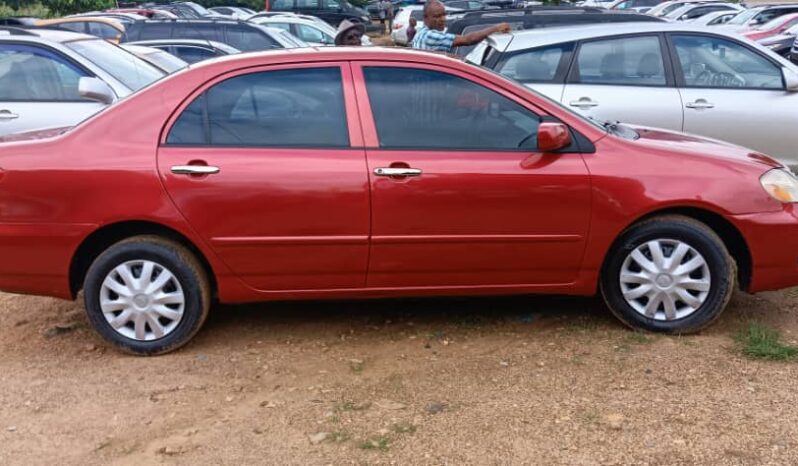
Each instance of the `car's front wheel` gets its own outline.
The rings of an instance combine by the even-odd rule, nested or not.
[[[649,219],[629,228],[614,245],[605,263],[600,281],[602,295],[611,312],[626,324],[634,328],[667,333],[689,333],[701,330],[717,319],[729,302],[736,283],[736,266],[721,239],[708,226],[691,218],[673,215]]]
[[[96,258],[87,273],[84,288],[84,300],[89,320],[102,337],[122,350],[141,355],[153,355],[166,353],[184,345],[196,334],[206,319],[210,305],[210,289],[206,273],[192,253],[178,243],[155,236],[138,236],[114,244]]]

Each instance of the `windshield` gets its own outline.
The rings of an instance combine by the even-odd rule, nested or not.
[[[732,25],[744,25],[756,15],[762,11],[757,9],[751,9],[753,10],[748,10],[740,13],[732,19],[725,24]]]
[[[134,92],[162,78],[166,73],[132,54],[106,41],[98,39],[88,39],[65,43],[66,46],[90,61]]]

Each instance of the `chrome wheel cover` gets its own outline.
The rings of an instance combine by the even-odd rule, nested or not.
[[[115,331],[128,338],[138,341],[153,341],[167,336],[176,329],[183,317],[185,309],[185,296],[180,282],[172,272],[160,264],[147,260],[136,260],[126,262],[112,269],[104,279],[100,291],[100,306],[106,320]]]
[[[627,256],[622,265],[619,278],[621,291],[626,302],[638,313],[654,320],[667,321],[682,319],[696,312],[707,299],[711,285],[711,275],[705,259],[697,250],[682,241],[671,239],[655,239],[638,246]]]

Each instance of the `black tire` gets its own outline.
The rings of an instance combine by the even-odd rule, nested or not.
[[[676,215],[668,215],[645,220],[627,229],[614,244],[605,260],[600,279],[600,289],[605,302],[611,312],[626,325],[632,328],[656,332],[685,334],[697,332],[713,323],[728,305],[736,285],[736,264],[718,235],[706,225],[692,218]],[[704,259],[708,267],[710,278],[709,291],[704,302],[691,314],[675,320],[659,320],[651,318],[637,311],[626,301],[621,290],[620,275],[624,261],[636,248],[649,241],[663,238],[681,241],[695,249]]]
[[[97,257],[87,272],[84,287],[84,301],[89,320],[98,333],[109,342],[123,351],[137,355],[147,356],[163,354],[177,349],[186,344],[200,329],[207,318],[211,301],[211,293],[208,277],[200,263],[190,251],[178,243],[156,236],[144,235],[129,238],[112,245]],[[127,337],[116,331],[105,318],[100,303],[101,290],[103,282],[110,272],[120,264],[138,260],[145,260],[154,262],[170,271],[178,281],[184,294],[183,314],[173,331],[160,338],[149,341],[142,341]]]

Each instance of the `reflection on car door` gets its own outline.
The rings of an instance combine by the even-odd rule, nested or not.
[[[0,43],[0,135],[4,135],[32,130],[68,126],[74,125],[105,107],[103,104],[82,98],[77,91],[80,77],[89,77],[89,73],[57,53],[41,47],[6,43]]]
[[[351,75],[346,64],[325,67],[263,68],[210,84],[176,119],[158,153],[159,170],[171,198],[193,227],[240,279],[253,288],[267,291],[278,290],[358,288],[364,287],[368,253],[369,197],[365,158],[351,85]]]
[[[580,153],[546,154],[536,151],[536,132],[541,119],[528,103],[523,104],[486,82],[470,80],[436,67],[420,68],[415,65],[386,65],[364,63],[353,68],[365,134],[372,201],[372,243],[367,284],[371,287],[458,286],[491,286],[561,284],[574,282],[583,252],[590,214],[590,183],[586,167]]]
[[[681,131],[683,114],[678,92],[671,83],[670,63],[664,60],[663,41],[659,35],[639,35],[597,40],[583,43],[579,46],[562,98],[562,103],[572,109],[600,121],[611,120]]]
[[[565,79],[571,59],[574,43],[566,43],[513,53],[506,57],[496,64],[496,70],[503,75],[520,82],[536,91],[541,93],[556,101],[561,101]]]
[[[731,142],[760,151],[794,164],[798,162],[798,137],[789,129],[798,127],[798,93],[785,91],[782,68],[773,61],[742,44],[728,39],[715,36],[691,34],[673,34],[670,38],[675,55],[674,59],[677,81],[685,109],[684,131]]]

